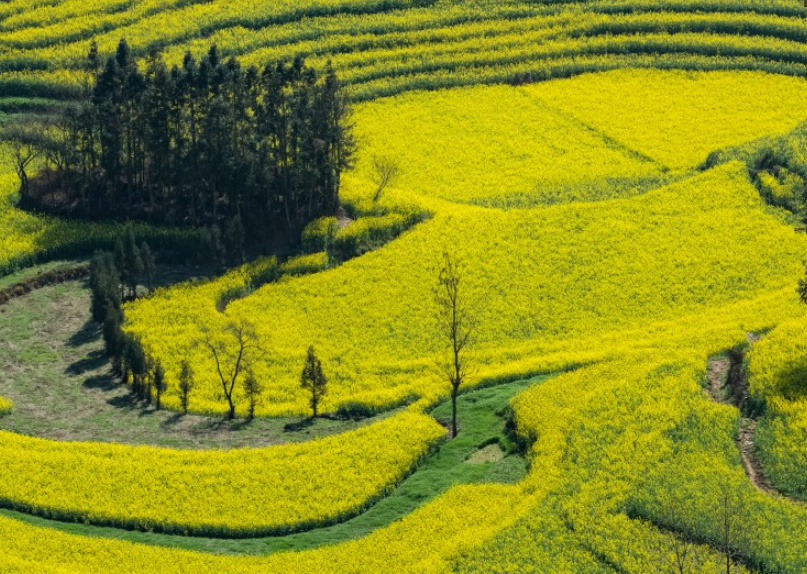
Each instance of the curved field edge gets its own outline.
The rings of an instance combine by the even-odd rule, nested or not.
[[[227,421],[218,416],[187,415],[147,405],[131,393],[131,387],[113,374],[110,362],[104,353],[101,327],[92,322],[90,316],[90,290],[84,282],[71,282],[36,290],[0,306],[0,371],[5,374],[0,383],[0,394],[14,403],[14,411],[0,419],[0,428],[20,434],[63,441],[116,443],[190,449],[257,447],[271,446],[342,433],[392,415],[394,411],[359,420],[353,420],[321,417],[313,420],[296,417]],[[34,268],[0,279],[0,301],[8,284],[40,284],[49,277],[59,277],[75,268],[76,262],[61,262]],[[172,281],[199,273],[196,267],[160,266],[157,281]]]
[[[3,506],[52,518],[127,528],[204,536],[237,537],[277,535],[314,528],[342,521],[363,511],[392,490],[444,436],[446,431],[429,416],[405,412],[365,427],[336,436],[303,443],[264,448],[223,451],[186,451],[96,443],[57,443],[0,431],[0,449],[4,461],[0,494]]]
[[[383,248],[332,270],[264,288],[227,308],[230,316],[272,316],[273,324],[259,327],[274,346],[272,361],[255,366],[257,375],[274,382],[268,394],[276,414],[305,410],[292,375],[307,344],[316,343],[334,377],[328,409],[348,399],[382,406],[412,395],[427,403],[441,394],[439,381],[430,373],[428,360],[439,347],[432,334],[411,326],[429,324],[429,270],[434,258],[434,242],[454,246],[467,261],[475,262],[468,279],[469,289],[487,302],[479,311],[478,372],[475,383],[547,371],[617,355],[627,348],[639,347],[668,321],[683,316],[697,316],[711,307],[726,307],[765,293],[776,293],[797,281],[804,246],[798,235],[765,211],[755,188],[749,183],[744,167],[734,163],[636,198],[537,210],[500,212],[462,207],[441,213]],[[200,317],[178,308],[175,300],[152,299],[127,312],[128,324],[162,360],[171,381],[176,369],[171,357],[184,355]],[[184,293],[181,302],[195,308],[211,307],[200,290],[198,299]],[[640,239],[649,251],[637,259],[632,242]],[[338,308],[319,296],[326,292],[342,303]],[[198,353],[193,360],[203,366],[208,358]],[[464,236],[479,237],[473,244],[461,243]],[[171,315],[170,331],[159,319]],[[760,239],[753,244],[743,244],[749,235]],[[779,262],[775,268],[764,262],[772,258]],[[199,382],[214,390],[214,380]]]
[[[216,539],[170,535],[54,521],[12,511],[0,510],[0,514],[29,523],[80,535],[122,540],[160,546],[226,554],[262,555],[289,550],[307,550],[352,540],[372,533],[406,516],[458,484],[475,483],[514,483],[519,481],[527,471],[525,458],[513,451],[512,436],[506,426],[509,400],[513,395],[530,386],[542,383],[547,377],[537,378],[501,384],[462,394],[458,400],[458,418],[463,431],[457,438],[441,443],[437,451],[425,458],[412,474],[402,480],[395,490],[361,514],[336,525],[294,534],[264,538],[234,539]],[[469,463],[468,459],[484,445],[491,444],[506,450],[503,460],[476,464]],[[450,417],[450,404],[444,402],[429,414],[446,422]]]
[[[807,331],[807,318],[803,309],[797,316],[779,325],[755,344],[748,356],[749,390],[751,405],[761,417],[755,433],[756,452],[766,477],[773,486],[784,493],[807,501],[807,485],[804,478],[807,471],[807,447],[805,443],[805,380],[805,351],[804,336]]]
[[[106,568],[117,572],[116,560],[136,569],[148,559],[153,572],[172,572],[181,565],[203,571],[224,566],[243,573],[266,568],[295,572],[319,568],[361,573],[393,565],[403,571],[510,571],[514,568],[546,565],[562,540],[565,558],[577,563],[604,558],[619,571],[639,571],[661,557],[651,551],[665,535],[631,519],[627,515],[646,514],[655,522],[674,525],[689,535],[714,544],[714,530],[710,530],[709,496],[718,496],[719,476],[727,476],[738,493],[765,514],[753,523],[760,533],[783,537],[792,546],[763,544],[743,558],[785,572],[798,572],[803,567],[804,543],[795,527],[807,518],[796,511],[784,525],[782,503],[760,496],[744,482],[731,436],[737,418],[728,408],[712,404],[697,383],[704,364],[694,347],[679,348],[678,359],[673,365],[654,354],[592,367],[558,377],[521,395],[513,404],[524,436],[541,436],[532,449],[532,469],[527,480],[517,487],[459,486],[400,521],[359,540],[317,550],[278,554],[265,558],[219,557],[70,535],[2,520],[6,535],[12,538],[8,550],[15,558],[52,564],[47,550],[65,545],[78,546],[88,554],[79,565],[68,557],[62,566],[92,572]],[[674,480],[692,461],[687,453],[694,453],[699,463],[708,462],[708,480],[696,483],[701,495],[681,498],[686,512],[668,513],[679,506],[647,507],[646,494],[655,493],[659,480]],[[697,339],[705,348],[722,347],[736,336],[715,332]],[[724,558],[702,546],[697,552],[716,565]],[[618,420],[624,425],[614,424],[614,403],[626,404]],[[42,548],[30,541],[46,531],[49,535]],[[661,404],[668,408],[660,418],[657,406]],[[502,555],[503,548],[520,549]],[[598,440],[605,431],[610,440]]]
[[[795,292],[788,297],[781,291],[679,320],[663,327],[633,350],[623,349],[623,355],[644,355],[639,367],[625,360],[582,370],[556,379],[562,381],[530,394],[539,397],[551,391],[550,400],[558,403],[532,404],[526,399],[516,403],[519,423],[524,433],[538,438],[533,452],[549,455],[533,458],[531,478],[522,487],[540,489],[567,475],[587,482],[594,473],[601,478],[587,491],[591,500],[611,500],[613,485],[618,485],[617,495],[630,485],[646,484],[644,493],[666,492],[658,486],[659,479],[674,480],[679,473],[667,463],[679,457],[671,455],[671,448],[699,454],[701,450],[714,453],[706,457],[704,467],[737,482],[737,491],[764,510],[768,524],[763,528],[778,534],[786,517],[780,503],[748,492],[733,444],[736,416],[728,408],[711,405],[697,383],[707,354],[730,347],[745,336],[745,330],[758,330],[780,321],[795,309]],[[620,515],[611,505],[593,504],[561,497],[564,492],[582,492],[572,484],[561,488],[558,503],[564,521],[572,508],[576,535],[588,547],[620,556],[635,543],[620,537]],[[623,494],[615,498],[617,508],[666,524],[708,541],[714,538],[714,526],[707,519],[715,513],[697,507],[682,521],[664,514],[664,510],[650,506],[641,489],[626,499]],[[800,515],[796,512],[784,534],[791,552],[789,559],[784,547],[763,547],[750,556],[752,560],[780,565],[783,572],[800,572],[799,552],[804,556],[797,534]],[[382,559],[408,561],[412,554],[392,554],[393,548]],[[713,498],[719,496],[719,482],[713,478],[706,483]],[[646,461],[657,462],[666,472],[646,473]],[[560,469],[550,464],[560,458],[573,466]],[[668,416],[659,416],[656,405],[671,407]],[[617,434],[618,440],[603,440],[602,430]],[[622,412],[621,424],[613,424],[613,412]],[[576,450],[567,452],[561,444],[574,444]],[[693,503],[706,501],[703,495],[692,498]],[[641,483],[647,477],[657,479],[655,483]],[[359,571],[363,564],[344,567]],[[408,542],[420,549],[420,539]],[[642,464],[631,462],[640,453]],[[374,553],[367,563],[381,559]],[[624,405],[614,411],[614,401]],[[317,556],[305,555],[316,564]],[[602,466],[606,473],[592,470]],[[631,423],[637,413],[644,414]],[[622,546],[613,546],[615,538]],[[604,453],[602,448],[614,448]]]
[[[280,568],[340,568],[345,571],[380,568],[396,563],[436,569],[465,566],[483,571],[545,565],[560,551],[559,545],[541,534],[536,544],[535,531],[547,523],[558,529],[583,565],[584,554],[605,572],[604,563],[620,565],[622,570],[642,572],[653,569],[629,561],[637,549],[647,550],[642,538],[629,539],[638,529],[617,508],[715,544],[715,525],[709,521],[723,482],[730,484],[762,517],[753,526],[765,535],[748,550],[748,560],[779,572],[804,572],[803,515],[787,506],[750,493],[730,451],[734,412],[698,411],[695,390],[702,357],[691,351],[692,333],[686,323],[680,323],[675,341],[654,335],[642,340],[657,353],[645,370],[624,361],[606,370],[587,369],[581,379],[564,378],[566,388],[556,391],[554,399],[564,405],[583,407],[589,419],[575,418],[563,451],[563,467],[546,464],[547,474],[556,473],[570,476],[561,488],[536,502],[535,513],[519,513],[528,527],[518,532],[499,522],[480,536],[474,514],[434,516],[424,512],[418,518],[440,520],[447,516],[471,521],[473,542],[489,554],[470,554],[472,544],[460,544],[446,532],[446,548],[436,548],[414,534],[404,536],[407,546],[385,546],[389,540],[380,535],[371,541],[384,547],[380,551],[368,544],[349,547],[355,555],[342,555],[343,547],[334,551],[334,560],[326,561],[324,556],[305,555],[299,564],[290,564],[279,559],[271,564]],[[150,569],[176,569],[165,554],[148,555],[144,548],[85,544],[81,538],[57,538],[36,549],[33,539],[49,536],[42,531],[19,529],[17,525],[4,527],[4,538],[12,539],[9,562],[31,566],[29,559],[58,567],[48,554],[59,555],[59,543],[98,553],[87,565],[70,556],[64,567],[84,571],[111,571],[125,562]],[[689,321],[722,326],[732,335],[719,343],[735,344],[744,328],[775,325],[795,309],[791,287],[780,287],[756,311],[742,310],[743,302],[688,316]],[[601,382],[591,402],[572,401],[567,395],[567,387],[590,387]],[[610,425],[614,412],[624,416],[624,410],[640,411],[635,424],[626,425],[622,435]],[[625,502],[624,489],[649,467],[647,478]],[[200,571],[211,566],[203,557],[174,554],[173,558],[190,560]],[[651,419],[656,403],[671,407],[659,425]],[[472,495],[506,498],[507,492],[490,489],[466,494],[469,501]],[[685,510],[668,511],[676,505],[661,506],[656,499],[666,500],[684,499]],[[653,407],[632,395],[630,384],[647,393]],[[618,448],[604,452],[603,437],[616,437]],[[234,562],[227,565],[235,569],[258,568],[257,564]],[[655,469],[648,463],[656,450],[664,455]],[[725,348],[714,341],[695,338],[706,348]],[[626,354],[639,351],[639,344],[614,351]],[[446,497],[447,504],[463,504],[467,499]],[[462,557],[448,567],[446,557],[459,553]],[[502,531],[495,544],[489,542],[490,535]],[[601,402],[612,409],[586,408]],[[669,463],[680,454],[681,468]],[[681,362],[662,370],[674,357]],[[593,347],[600,342],[594,337],[586,342]],[[550,428],[536,434],[540,441]],[[725,322],[728,314],[737,322]],[[611,480],[589,480],[606,476]],[[674,391],[684,389],[679,398]]]
[[[487,37],[518,27],[525,31],[554,27],[545,34],[550,39],[562,37],[564,33],[574,36],[662,31],[677,32],[695,31],[728,33],[792,40],[804,39],[803,11],[797,9],[776,15],[759,3],[745,3],[743,11],[734,11],[726,2],[649,6],[639,2],[627,3],[622,10],[607,10],[607,2],[545,5],[514,2],[475,4],[434,3],[419,8],[401,9],[411,2],[388,3],[364,2],[368,10],[348,11],[338,16],[306,18],[279,26],[241,25],[236,21],[229,21],[220,29],[183,42],[181,34],[173,36],[179,43],[167,40],[164,33],[159,33],[159,42],[178,63],[187,48],[199,56],[201,43],[217,42],[226,55],[235,54],[263,62],[296,53],[311,55],[313,46],[323,53],[337,54],[368,49],[378,44],[399,49],[407,46],[407,37],[400,33],[411,31],[415,21],[419,30],[418,43],[426,45],[432,42],[443,44],[464,36],[457,30],[492,27],[481,32]],[[46,46],[24,51],[18,43],[14,54],[3,60],[7,69],[17,70],[80,66],[89,48],[89,39],[73,43],[60,42],[58,49]],[[103,55],[112,54],[120,37],[128,37],[135,53],[146,54],[150,48],[148,39],[156,34],[155,29],[145,22],[141,27],[132,27],[92,35]],[[12,36],[39,34],[54,39],[53,29],[41,28],[0,33],[0,42],[13,43]],[[198,27],[198,22],[185,22],[187,29]],[[241,12],[245,22],[255,15]],[[374,43],[374,38],[384,38],[383,43]],[[324,34],[330,38],[319,45]],[[266,51],[280,49],[279,55]],[[88,22],[85,15],[79,22]]]

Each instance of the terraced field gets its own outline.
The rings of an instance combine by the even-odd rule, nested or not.
[[[807,259],[802,208],[807,163],[807,8],[793,0],[414,1],[408,0],[205,1],[183,0],[11,0],[0,5],[0,110],[8,116],[46,113],[82,93],[88,77],[84,59],[92,41],[106,57],[124,36],[142,62],[157,48],[173,63],[217,45],[222,54],[256,66],[301,55],[316,68],[331,62],[353,101],[358,157],[342,182],[341,199],[354,220],[342,220],[341,238],[377,225],[418,223],[382,247],[332,267],[320,252],[286,262],[284,277],[222,304],[227,294],[244,289],[265,260],[230,270],[217,279],[170,285],[125,306],[125,326],[167,370],[166,408],[179,411],[178,377],[185,358],[199,375],[190,416],[214,417],[226,413],[212,359],[198,343],[203,333],[219,333],[230,319],[252,319],[268,350],[254,373],[265,384],[258,417],[303,417],[310,411],[298,377],[308,345],[315,344],[331,381],[323,411],[360,407],[379,416],[323,439],[226,450],[50,440],[0,429],[0,572],[631,572],[806,572],[807,568],[807,392],[804,339],[807,311],[796,290]],[[461,434],[448,442],[443,429],[448,388],[435,374],[432,361],[439,348],[431,293],[442,253],[448,249],[462,258],[478,321],[473,374],[461,395]],[[0,180],[0,274],[109,246],[120,227],[33,215],[14,206],[19,182],[5,147]],[[26,349],[8,335],[0,339],[0,359],[35,363],[65,351],[46,344]],[[137,227],[153,243],[198,240],[196,232]],[[395,164],[398,175],[377,199],[376,165],[380,159]],[[25,385],[0,380],[0,413],[15,409],[9,395]],[[0,337],[21,319],[0,305]],[[726,386],[714,376],[715,358],[728,352]],[[71,377],[55,372],[53,384],[74,384]]]

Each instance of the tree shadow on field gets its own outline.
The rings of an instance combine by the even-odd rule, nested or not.
[[[137,411],[140,417],[149,415],[150,411],[143,408],[141,402],[134,394],[129,392],[111,398],[106,401],[111,406],[115,408],[124,410]],[[107,390],[114,390],[120,385],[113,380],[112,386]]]
[[[85,357],[69,365],[65,370],[65,374],[76,376],[80,376],[99,369],[107,363],[107,358],[104,352],[100,350],[97,350],[90,353]]]
[[[86,389],[91,389],[109,392],[116,390],[120,387],[120,384],[111,373],[106,373],[89,377],[84,381],[83,386]]]
[[[80,347],[96,341],[100,336],[100,330],[98,324],[91,320],[88,320],[82,327],[81,329],[74,334],[68,339],[67,344],[72,347]]]
[[[203,421],[199,426],[201,428],[212,431],[238,431],[247,427],[252,421],[238,418],[231,420],[224,417],[212,417]]]
[[[173,426],[180,422],[184,418],[184,414],[180,412],[174,412],[165,420],[161,424],[162,427],[168,427]]]
[[[784,397],[791,401],[801,399],[807,397],[807,359],[801,359],[792,363],[785,369],[781,373],[781,382],[779,386],[779,390]]]
[[[288,423],[283,428],[284,432],[299,432],[308,428],[314,425],[314,418],[306,418],[299,421]]]

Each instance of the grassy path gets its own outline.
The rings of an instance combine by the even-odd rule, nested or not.
[[[505,430],[506,410],[512,397],[529,386],[542,382],[548,377],[537,377],[532,379],[485,388],[462,395],[457,402],[461,431],[457,438],[447,442],[433,455],[424,461],[415,473],[406,479],[393,494],[379,502],[362,515],[337,525],[288,536],[239,540],[196,538],[129,531],[52,521],[1,509],[0,514],[35,524],[81,535],[121,539],[135,542],[210,552],[238,554],[265,554],[287,550],[301,550],[339,542],[363,536],[408,514],[453,486],[459,484],[490,482],[515,483],[523,477],[527,469],[526,461],[522,456],[509,452],[513,447]],[[439,420],[448,420],[451,406],[444,402],[431,413]]]

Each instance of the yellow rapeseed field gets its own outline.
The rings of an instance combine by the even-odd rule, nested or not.
[[[439,94],[414,94],[365,105],[356,114],[359,135],[367,134],[357,170],[346,182],[345,198],[360,205],[370,200],[373,156],[399,157],[400,176],[382,198],[382,205],[419,204],[435,215],[385,248],[325,272],[269,285],[227,307],[226,315],[254,319],[271,353],[255,369],[268,384],[264,414],[302,414],[308,407],[296,381],[308,345],[318,346],[333,385],[325,407],[333,410],[344,401],[360,401],[376,407],[443,392],[430,367],[437,348],[429,292],[441,250],[452,249],[468,264],[470,289],[486,304],[479,307],[478,353],[481,367],[476,380],[559,367],[610,354],[608,347],[581,349],[580,341],[744,299],[759,292],[794,284],[805,249],[796,235],[767,214],[742,165],[728,165],[631,199],[505,211],[459,204],[474,193],[506,198],[512,188],[523,194],[543,166],[567,185],[584,187],[590,170],[571,171],[576,164],[563,158],[571,153],[606,168],[619,157],[612,183],[635,182],[652,173],[665,178],[653,160],[644,160],[640,139],[632,147],[610,138],[603,154],[586,156],[588,138],[615,128],[595,128],[580,119],[577,130],[584,139],[567,154],[550,139],[531,137],[516,113],[498,112],[495,101],[521,110],[565,85],[571,95],[563,105],[571,109],[579,91],[583,109],[589,83],[601,82],[604,90],[624,83],[632,94],[647,84],[647,94],[662,92],[688,112],[678,118],[668,113],[668,123],[677,126],[678,138],[659,136],[670,153],[678,153],[687,125],[695,142],[704,137],[714,147],[793,128],[797,113],[773,112],[766,123],[728,122],[720,138],[712,136],[706,118],[751,104],[736,91],[730,75],[635,71],[552,82],[532,88],[477,88]],[[130,306],[126,323],[162,360],[173,382],[181,357],[191,354],[200,366],[212,361],[198,344],[201,325],[223,325],[227,319],[216,312],[213,284],[173,291]],[[222,413],[225,404],[216,399],[217,383],[209,368],[200,368],[202,387],[193,409]],[[499,137],[500,151],[481,136],[472,136],[477,118],[495,117],[482,132],[520,125],[524,144]],[[644,113],[637,95],[633,114],[646,120],[663,117],[667,99],[644,97]],[[462,173],[482,173],[488,157],[497,170],[479,177],[488,182],[483,190],[464,192]],[[738,74],[745,86],[758,80],[765,90],[773,90],[779,78],[764,74]],[[780,91],[796,99],[803,81],[782,77]],[[459,127],[437,133],[443,110]],[[692,152],[687,167],[694,168],[708,152]],[[558,111],[566,125],[577,121],[572,112]],[[557,124],[549,123],[549,138],[555,137]],[[625,197],[640,192],[626,184]],[[547,108],[538,106],[538,118],[546,118]],[[618,175],[623,165],[638,168]],[[760,254],[779,262],[770,266]],[[637,241],[646,248],[636,253]]]
[[[267,535],[307,529],[350,517],[392,489],[444,435],[444,429],[428,416],[406,412],[342,435],[301,443],[258,449],[187,451],[97,443],[62,443],[27,437],[0,431],[0,499],[4,505],[50,517],[136,529],[211,536],[244,536]]]
[[[807,118],[807,10],[797,0],[595,0],[584,2],[357,0],[256,1],[134,0],[12,0],[0,5],[0,91],[9,96],[69,98],[87,81],[81,65],[92,39],[107,56],[125,36],[140,58],[156,47],[178,64],[187,49],[200,56],[212,42],[247,65],[304,55],[317,67],[331,61],[355,104],[358,163],[343,179],[342,200],[364,217],[336,233],[345,240],[374,226],[402,225],[412,213],[430,216],[390,244],[337,266],[322,249],[285,262],[283,278],[223,307],[222,297],[246,287],[267,261],[246,265],[210,282],[178,285],[126,306],[126,326],[168,370],[167,407],[176,409],[179,361],[190,358],[198,378],[190,410],[214,414],[226,411],[210,358],[199,343],[204,330],[218,334],[230,318],[254,321],[266,351],[254,369],[266,389],[258,415],[304,415],[309,409],[298,379],[307,347],[315,344],[330,384],[323,410],[354,402],[381,409],[412,402],[403,412],[337,437],[264,449],[196,452],[105,444],[55,442],[0,432],[0,505],[62,520],[217,536],[280,534],[345,519],[385,494],[444,436],[442,428],[422,411],[448,392],[432,366],[439,348],[431,292],[443,250],[455,252],[464,264],[478,322],[471,386],[548,371],[567,371],[520,394],[511,405],[517,433],[528,447],[529,473],[518,485],[479,484],[455,487],[405,517],[355,540],[308,550],[255,557],[225,556],[77,535],[0,516],[0,572],[588,572],[602,574],[678,571],[673,556],[683,540],[696,540],[687,553],[691,572],[725,571],[726,544],[740,561],[731,571],[807,572],[807,512],[804,505],[760,492],[746,479],[736,441],[741,413],[711,400],[705,390],[707,357],[744,342],[748,333],[774,329],[753,346],[749,359],[752,404],[761,412],[755,448],[771,485],[791,496],[807,497],[807,405],[803,385],[807,314],[794,289],[807,261],[807,239],[792,229],[793,217],[764,204],[747,165],[734,161],[699,170],[710,152],[786,132]],[[0,175],[0,271],[108,242],[118,227],[65,222],[21,212],[12,206],[17,181],[5,156]],[[375,165],[379,159],[398,165],[398,175],[377,201]],[[728,543],[721,537],[721,515],[729,501],[738,526]],[[0,413],[12,407],[0,397]]]

